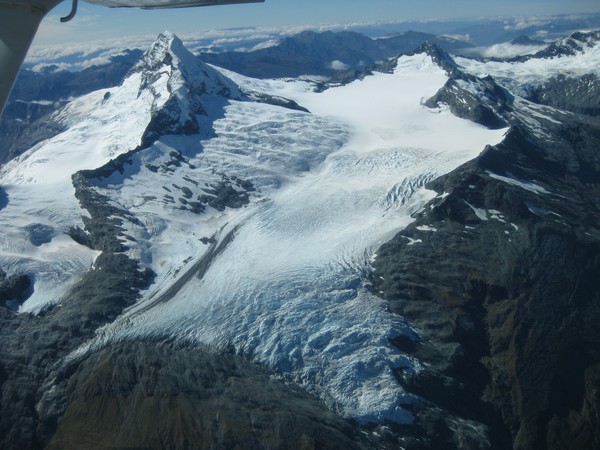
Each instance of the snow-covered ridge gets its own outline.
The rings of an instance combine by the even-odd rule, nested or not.
[[[458,56],[455,61],[467,72],[479,77],[489,75],[518,95],[525,95],[527,87],[533,85],[539,85],[556,76],[573,77],[573,78],[591,74],[600,76],[600,32],[593,32],[589,33],[576,33],[555,43],[547,49],[537,54],[520,60],[508,61],[488,61],[484,62]]]
[[[99,167],[119,155],[132,150],[138,146],[151,118],[151,107],[156,97],[147,90],[138,96],[139,74],[133,74],[120,86],[110,91],[106,90],[95,92],[76,100],[59,114],[60,122],[70,126],[66,131],[40,143],[3,167],[0,173],[0,183],[8,196],[8,204],[2,211],[0,218],[0,265],[9,273],[29,273],[35,280],[33,294],[22,307],[22,311],[38,311],[49,304],[58,302],[73,282],[92,265],[97,253],[75,243],[67,235],[69,228],[84,226],[81,217],[89,214],[79,206],[71,180],[71,175],[80,170]],[[47,242],[37,247],[30,241],[27,226],[38,223],[53,231]]]
[[[91,266],[97,253],[76,244],[66,235],[70,228],[83,226],[81,216],[87,216],[76,198],[71,176],[78,171],[98,168],[120,155],[130,152],[158,133],[197,133],[200,129],[198,115],[206,116],[215,100],[229,98],[243,98],[239,88],[216,70],[201,63],[184,47],[176,36],[168,32],[160,35],[119,87],[97,91],[74,100],[56,114],[55,120],[67,127],[66,131],[40,143],[3,167],[0,173],[0,183],[10,199],[0,218],[0,266],[9,273],[29,273],[35,280],[34,293],[22,307],[22,311],[38,311],[47,305],[58,302],[72,283]],[[39,247],[31,243],[27,230],[38,223],[51,230],[48,241]],[[74,249],[65,252],[67,244]]]
[[[590,32],[576,32],[567,37],[558,40],[554,42],[545,49],[533,55],[533,57],[540,58],[551,58],[563,56],[574,56],[584,54],[589,50],[600,44],[600,31],[594,31]]]
[[[159,134],[191,134],[200,132],[200,127],[197,115],[206,116],[205,97],[220,97],[239,100],[245,97],[236,85],[216,70],[203,63],[184,47],[180,39],[170,32],[163,32],[144,54],[138,63],[131,69],[130,74],[139,74],[141,78],[139,88],[140,92],[153,87],[161,78],[166,80],[166,90],[156,91],[156,103],[152,107],[154,123],[149,127],[149,139],[153,139]]]

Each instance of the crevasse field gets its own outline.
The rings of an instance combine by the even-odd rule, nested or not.
[[[125,222],[129,254],[158,275],[141,299],[114,322],[106,326],[79,353],[115,340],[136,337],[168,337],[221,349],[233,349],[313,392],[342,414],[362,422],[389,420],[408,423],[412,415],[402,407],[413,400],[397,383],[392,370],[395,366],[419,371],[419,363],[396,350],[388,341],[399,334],[414,335],[409,323],[387,312],[386,303],[365,288],[376,249],[413,220],[410,216],[436,194],[423,188],[424,183],[477,156],[487,144],[499,143],[505,130],[492,131],[453,116],[447,109],[429,110],[420,104],[442,87],[448,77],[426,54],[400,58],[394,74],[378,74],[316,94],[310,82],[295,80],[255,80],[227,73],[242,88],[290,98],[310,110],[311,114],[265,104],[206,96],[201,134],[190,136],[164,136],[148,148],[135,154],[126,172],[98,181],[97,189],[110,198],[115,206],[134,215],[139,223]],[[9,271],[35,273],[36,290],[20,312],[35,312],[58,301],[78,275],[91,268],[97,253],[75,243],[63,233],[85,214],[74,197],[71,175],[78,170],[95,168],[138,145],[153,108],[161,107],[167,96],[167,73],[155,82],[153,94],[139,94],[139,74],[134,74],[120,87],[112,89],[107,101],[104,90],[75,101],[64,114],[70,130],[44,142],[3,168],[0,181],[10,200],[0,214],[0,265]],[[218,211],[210,208],[200,215],[178,209],[177,204],[163,201],[174,185],[193,189],[220,180],[225,176],[251,181],[256,188],[245,208]],[[160,166],[174,149],[190,161],[169,172],[152,172],[146,165]],[[199,240],[214,237],[214,244]]]

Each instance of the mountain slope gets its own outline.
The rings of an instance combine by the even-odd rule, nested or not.
[[[108,88],[119,84],[135,62],[139,60],[142,50],[131,50],[110,59],[110,63],[98,66],[92,66],[79,72],[59,71],[55,66],[46,67],[38,73],[25,68],[21,70],[0,121],[0,133],[2,137],[0,144],[0,164],[17,156],[42,140],[49,138],[64,130],[49,117],[54,112],[74,98],[102,88]]]
[[[233,71],[260,78],[287,77],[295,77],[303,75],[330,75],[345,67],[371,64],[375,61],[384,58],[383,54],[375,41],[361,34],[352,32],[330,32],[318,33],[311,31],[306,31],[297,35],[283,39],[278,45],[250,52],[203,53],[199,56],[203,61],[223,67]]]
[[[203,443],[228,447],[233,442],[269,442],[279,448],[332,445],[341,448],[360,448],[361,437],[352,435],[352,427],[313,399],[271,379],[269,373],[239,358],[206,351],[202,347],[168,345],[157,354],[155,344],[133,340],[119,351],[121,358],[109,351],[72,354],[107,323],[113,321],[126,307],[135,303],[155,275],[146,265],[149,261],[127,252],[124,221],[141,224],[138,218],[124,212],[115,202],[97,190],[91,182],[117,171],[141,151],[140,143],[156,143],[158,130],[186,134],[194,130],[211,137],[211,123],[221,115],[231,97],[244,99],[235,84],[193,58],[176,37],[164,33],[145,54],[120,87],[91,94],[72,103],[58,115],[68,130],[24,154],[5,167],[1,179],[8,198],[3,207],[3,220],[12,227],[3,242],[2,265],[11,275],[2,274],[2,295],[13,295],[11,288],[19,273],[31,274],[34,283],[33,294],[23,303],[19,316],[0,307],[2,325],[0,375],[3,414],[0,420],[3,447],[42,448],[51,440],[50,447],[90,445],[89,434],[112,432],[94,441],[94,445],[128,445],[141,442],[151,446],[171,444],[180,448],[198,447],[190,431],[204,423]],[[204,197],[190,207],[190,226],[206,207],[218,215],[226,208],[238,208],[248,201],[245,191],[252,192],[252,184],[201,169],[215,184],[203,188]],[[117,405],[125,411],[144,419],[143,426],[160,432],[142,438],[125,425],[121,434],[114,434],[116,424],[124,424],[121,417],[107,413],[102,405]],[[173,173],[189,159],[178,151],[164,153],[164,166],[145,166],[147,174]],[[46,232],[40,243],[31,233],[24,234],[16,218],[22,213],[22,220],[44,222]],[[161,363],[165,369],[154,387],[160,395],[148,391],[147,375],[155,378],[157,371],[143,372]],[[210,425],[212,414],[201,420],[197,415],[209,405],[219,408],[216,426]],[[8,245],[28,248],[37,244],[37,254],[24,251],[17,257]],[[209,233],[207,239],[192,238],[196,247],[207,247],[212,240]],[[77,264],[76,251],[90,256],[88,264]],[[238,425],[249,418],[256,424],[242,433]],[[175,404],[166,401],[173,388],[177,391]],[[176,245],[189,257],[194,250],[182,247],[181,239]],[[276,433],[262,424],[280,422]],[[213,380],[199,391],[198,379]],[[281,107],[261,106],[266,109],[289,111]],[[39,310],[37,317],[24,313],[29,310]],[[131,354],[137,358],[137,366],[131,367]],[[159,426],[174,426],[168,434]],[[181,186],[182,200],[189,189]],[[20,191],[28,200],[19,201]],[[64,194],[56,197],[58,189],[64,189]],[[172,420],[165,423],[166,411]],[[86,415],[79,409],[83,402]],[[294,424],[303,424],[301,432]]]
[[[69,384],[73,391],[67,408],[47,449],[76,448],[139,447],[148,448],[309,448],[354,449],[366,448],[367,443],[350,424],[324,409],[314,398],[269,377],[269,372],[234,355],[216,355],[202,349],[134,341],[120,344],[92,355],[76,368]]]
[[[95,257],[94,253],[84,247],[72,247],[71,256],[61,253],[61,249],[73,243],[66,233],[83,225],[81,217],[86,216],[75,196],[71,175],[79,170],[101,166],[119,155],[132,151],[141,144],[155,139],[156,129],[169,133],[192,133],[199,129],[198,118],[206,117],[204,98],[210,102],[212,97],[241,98],[242,94],[235,85],[213,70],[199,62],[182,46],[180,41],[172,35],[163,35],[146,53],[125,79],[122,85],[112,90],[97,91],[74,101],[55,115],[54,120],[67,130],[40,144],[2,168],[1,179],[10,201],[3,211],[2,221],[4,254],[0,257],[0,263],[7,271],[36,273],[36,286],[28,304],[31,311],[40,310],[49,302],[56,302],[74,278],[88,269]],[[29,242],[22,242],[19,227],[28,227],[36,224],[36,218],[46,228],[48,237],[45,242],[35,243],[28,231]],[[27,259],[14,259],[15,250],[31,256]],[[53,269],[48,266],[49,262],[55,263]],[[56,284],[56,277],[62,281]]]
[[[477,61],[464,58],[457,58],[458,64],[464,68],[466,72],[478,76],[491,75],[499,84],[515,94],[534,102],[563,109],[577,113],[597,116],[600,105],[600,73],[597,62],[600,54],[600,32],[576,32],[551,44],[548,48],[533,55],[506,60]]]
[[[80,402],[90,400],[84,378],[73,377],[72,364],[84,366],[101,385],[118,373],[103,371],[105,350],[130,341],[133,351],[154,359],[142,343],[160,341],[174,342],[185,355],[206,347],[215,352],[234,352],[256,362],[315,395],[336,413],[364,424],[388,420],[410,424],[412,404],[421,401],[398,385],[392,368],[420,371],[419,362],[400,353],[390,344],[390,338],[414,333],[402,318],[388,314],[384,302],[368,291],[369,264],[375,248],[412,220],[410,216],[431,195],[419,187],[479,153],[485,144],[501,140],[502,131],[492,131],[452,116],[449,111],[432,111],[420,105],[422,96],[431,96],[448,78],[426,53],[399,59],[393,73],[382,74],[319,94],[308,83],[261,82],[238,77],[245,91],[266,92],[262,99],[291,97],[314,114],[250,100],[233,82],[192,58],[172,35],[161,35],[119,87],[76,100],[57,116],[67,130],[7,165],[1,179],[9,199],[2,216],[13,223],[10,242],[28,248],[16,220],[41,222],[48,230],[38,252],[58,251],[58,242],[86,255],[75,262],[70,251],[60,274],[72,277],[66,284],[44,268],[45,261],[3,253],[2,265],[10,273],[36,273],[33,293],[19,311],[45,311],[31,320],[22,314],[8,321],[15,333],[5,336],[7,353],[15,345],[11,338],[35,325],[44,338],[27,342],[30,354],[42,356],[33,386],[42,432],[33,435],[43,443],[56,431],[52,424],[65,413],[60,429],[69,434],[81,427]],[[54,203],[43,196],[51,180],[54,194],[60,187],[64,197],[51,214],[19,199],[19,192],[46,205]],[[16,390],[26,391],[19,362],[7,369]],[[121,398],[101,390],[100,402],[122,402],[139,392],[126,387]],[[443,130],[448,138],[442,147],[432,134],[431,130]],[[64,343],[50,356],[43,352],[56,339]],[[8,443],[19,431],[5,422]],[[149,409],[126,406],[138,415]],[[21,361],[18,353],[2,361]],[[64,341],[71,332],[79,337],[69,342]],[[179,410],[187,415],[198,406]],[[318,424],[328,420],[319,412]],[[84,422],[100,418],[92,413]],[[64,151],[74,145],[77,153]]]
[[[195,59],[172,34],[162,34],[119,86],[74,100],[54,118],[65,129],[2,168],[0,294],[13,297],[0,310],[0,377],[3,411],[0,422],[3,447],[139,446],[180,448],[254,446],[286,448],[562,448],[568,443],[591,447],[597,444],[598,376],[597,240],[598,126],[596,119],[528,101],[494,78],[475,76],[479,62],[455,60],[432,44],[390,61],[388,69],[318,93],[316,84],[299,80],[261,80],[217,71]],[[577,54],[567,61],[582,68],[591,55]]]
[[[408,391],[425,397],[437,406],[417,411],[417,421],[426,429],[446,423],[457,447],[463,438],[455,423],[468,419],[480,423],[482,433],[490,437],[491,448],[597,448],[600,425],[596,415],[600,404],[597,387],[600,339],[594,326],[600,314],[597,277],[599,256],[598,207],[598,150],[600,131],[597,120],[530,103],[520,98],[509,99],[502,115],[512,128],[502,143],[488,148],[477,158],[428,185],[441,195],[419,214],[416,221],[378,251],[373,282],[390,302],[391,310],[406,317],[420,331],[417,345],[398,342],[399,347],[422,359],[428,369],[416,374],[399,372],[399,379]],[[430,432],[425,438],[433,448],[440,444]],[[468,445],[479,448],[489,445],[478,441]]]

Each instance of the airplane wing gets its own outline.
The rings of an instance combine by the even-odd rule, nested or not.
[[[63,2],[63,0],[0,0],[0,116],[1,116],[14,82],[43,17],[55,6]],[[111,7],[133,7],[146,9],[191,7],[246,3],[257,3],[264,2],[264,0],[85,0],[91,3]],[[72,0],[73,4],[71,13],[60,21],[68,21],[74,16],[77,9],[77,0]]]
[[[251,3],[260,3],[265,1],[263,0],[85,0],[86,2],[111,7],[134,7],[146,9],[175,8],[203,6],[224,5],[228,4]]]

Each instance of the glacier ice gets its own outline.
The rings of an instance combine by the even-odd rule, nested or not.
[[[452,116],[447,110],[433,112],[422,106],[422,99],[432,96],[448,77],[426,54],[400,58],[394,74],[377,74],[347,85],[315,94],[307,81],[254,80],[228,73],[241,88],[292,99],[312,112],[308,113],[247,101],[225,80],[230,96],[223,97],[224,90],[203,91],[196,106],[174,108],[180,118],[197,121],[198,131],[187,135],[157,136],[151,143],[131,156],[132,163],[119,172],[95,181],[95,188],[138,220],[123,220],[129,255],[156,272],[156,280],[138,301],[77,352],[134,337],[159,337],[204,344],[218,350],[232,350],[272,369],[284,379],[303,385],[345,416],[363,422],[391,420],[405,424],[413,419],[405,406],[416,400],[395,381],[394,369],[419,371],[419,362],[390,345],[390,337],[415,334],[403,318],[389,313],[385,301],[369,292],[368,281],[376,249],[413,220],[410,215],[436,195],[422,187],[425,183],[476,156],[486,145],[501,141],[504,130],[492,131]],[[15,218],[31,213],[36,221],[58,230],[77,222],[82,211],[71,197],[70,172],[99,166],[111,158],[136,147],[151,116],[167,103],[170,92],[177,92],[177,102],[188,97],[185,88],[205,86],[205,67],[192,70],[197,84],[177,81],[187,57],[176,50],[166,68],[163,43],[147,56],[156,55],[152,78],[137,70],[89,115],[71,113],[71,129],[31,151],[1,175],[11,199],[6,210]],[[189,190],[193,196],[224,177],[246,180],[256,187],[245,207],[217,209],[208,206],[200,215],[181,207]],[[58,163],[69,176],[54,176],[65,200],[40,196],[31,212],[15,200],[17,192],[36,192],[36,175]],[[162,171],[173,151],[187,162]],[[3,266],[9,258],[8,242],[1,243],[0,262]],[[86,256],[72,275],[90,264],[94,255]],[[127,115],[126,102],[139,102],[139,109]],[[153,86],[154,95],[146,94],[145,84]],[[52,211],[41,207],[42,202],[56,206]],[[44,245],[59,245],[56,237]],[[63,281],[50,277],[57,286]],[[9,242],[21,242],[16,235]]]

